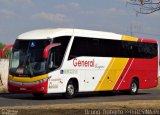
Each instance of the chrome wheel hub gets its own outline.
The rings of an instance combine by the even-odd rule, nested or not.
[[[67,88],[67,90],[68,94],[73,95],[74,93],[74,86],[71,84],[69,84]]]
[[[131,87],[132,91],[132,92],[136,92],[137,91],[137,87],[136,83],[132,83]]]

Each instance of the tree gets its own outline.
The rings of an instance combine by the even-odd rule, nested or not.
[[[130,4],[136,7],[136,11],[137,13],[146,14],[151,14],[152,13],[160,10],[160,0],[129,0],[129,4]]]
[[[8,49],[5,54],[5,58],[8,58],[9,54],[10,56],[11,50]],[[0,43],[0,53],[2,49],[5,45],[6,47],[6,44]],[[1,58],[1,57],[0,56],[0,58]]]

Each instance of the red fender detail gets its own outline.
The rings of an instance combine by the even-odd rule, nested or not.
[[[4,58],[6,50],[9,49],[13,47],[13,44],[9,44],[11,45],[8,45],[4,47],[3,48],[1,51],[1,58]]]
[[[51,44],[47,46],[44,48],[43,55],[44,59],[47,59],[48,57],[49,52],[51,48],[58,46],[62,45],[60,44],[62,43],[55,43]]]

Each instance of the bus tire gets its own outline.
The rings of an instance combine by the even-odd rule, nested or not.
[[[138,93],[139,86],[138,81],[139,80],[133,79],[130,85],[129,93],[130,95],[134,95]]]
[[[65,95],[64,93],[65,98],[70,99],[74,97],[75,97],[77,89],[76,88],[76,84],[71,80],[70,80],[67,85]]]
[[[44,94],[42,93],[35,93],[31,94],[36,98],[39,99],[43,98]]]

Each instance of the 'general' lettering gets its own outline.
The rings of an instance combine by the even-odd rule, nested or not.
[[[75,58],[74,60],[73,58],[73,63],[74,67],[94,67],[95,66],[95,62],[94,59],[89,61],[87,60],[78,60]]]

